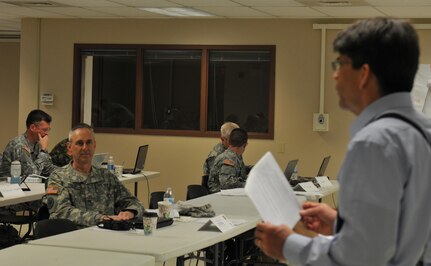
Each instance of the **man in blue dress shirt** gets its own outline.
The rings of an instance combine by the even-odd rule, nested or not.
[[[268,223],[262,223],[257,226],[255,243],[268,255],[298,265],[365,265],[431,265],[430,243],[431,227],[431,121],[413,109],[410,95],[419,59],[419,47],[417,34],[411,25],[404,21],[385,18],[376,18],[359,21],[338,34],[333,44],[334,50],[340,55],[332,63],[340,107],[350,111],[357,116],[350,130],[351,137],[347,154],[338,175],[340,184],[339,207],[337,211],[324,204],[312,203],[305,203],[300,213],[302,220],[306,227],[319,233],[334,236],[330,238],[321,235],[311,238],[297,234],[285,225],[276,226]]]

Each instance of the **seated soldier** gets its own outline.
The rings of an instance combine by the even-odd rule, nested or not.
[[[50,214],[50,218],[64,218],[72,221],[79,226],[90,226],[95,225],[100,221],[105,219],[120,220],[127,220],[137,217],[142,217],[144,208],[135,196],[130,193],[118,179],[115,175],[104,169],[92,166],[92,160],[96,147],[96,142],[92,127],[86,124],[79,124],[70,131],[68,149],[72,157],[72,161],[66,166],[50,175],[48,183],[46,201]]]
[[[216,157],[213,167],[210,172],[208,183],[209,188],[211,193],[219,192],[222,189],[229,189],[233,188],[244,187],[247,176],[246,172],[246,168],[243,161],[242,156],[247,145],[248,138],[247,131],[237,128],[232,130],[229,140],[229,147],[223,153]]]
[[[232,122],[227,122],[222,125],[220,129],[221,137],[220,136],[221,141],[217,144],[216,144],[208,155],[206,160],[205,160],[203,168],[204,175],[209,175],[212,167],[214,163],[215,158],[226,150],[229,146],[229,137],[232,130],[239,127],[238,125]]]

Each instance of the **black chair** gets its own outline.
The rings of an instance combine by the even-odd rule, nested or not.
[[[203,175],[201,181],[201,185],[206,188],[208,192],[210,191],[209,188],[208,183],[209,175]]]
[[[55,235],[72,231],[79,229],[73,222],[67,219],[48,219],[37,222],[34,231],[34,237],[35,239],[39,239],[41,238]]]
[[[9,225],[11,224],[20,226],[19,233],[20,236],[21,234],[21,230],[23,225],[27,225],[28,227],[27,231],[21,239],[21,243],[25,241],[26,239],[30,239],[33,237],[29,234],[31,234],[33,227],[34,221],[35,223],[37,219],[36,216],[33,211],[29,210],[24,210],[23,212],[22,210],[22,215],[13,214],[7,215],[0,215],[0,224],[4,224]]]
[[[151,195],[150,198],[149,209],[158,209],[158,203],[159,201],[163,201],[163,197],[165,192],[163,191],[156,191],[149,194]]]
[[[201,185],[188,185],[187,188],[186,200],[189,200],[204,196],[209,194],[208,190],[203,186]]]

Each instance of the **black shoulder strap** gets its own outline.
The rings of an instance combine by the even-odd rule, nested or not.
[[[424,138],[428,143],[431,147],[431,143],[428,136],[422,128],[417,124],[411,120],[404,116],[398,113],[385,113],[377,118],[377,119],[386,118],[395,118],[403,121],[409,124],[417,130]]]

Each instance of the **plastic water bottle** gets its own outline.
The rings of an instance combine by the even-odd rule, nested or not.
[[[295,167],[295,168],[291,177],[291,180],[297,180],[298,178],[298,170],[296,166]]]
[[[107,167],[108,171],[109,171],[114,174],[115,172],[115,165],[114,161],[113,156],[109,156],[108,161]]]
[[[10,173],[11,175],[11,184],[18,184],[20,183],[21,169],[21,165],[20,161],[16,160],[11,163]]]
[[[171,187],[168,187],[165,193],[164,192],[163,200],[172,203],[170,204],[174,204],[174,197],[173,192]]]

